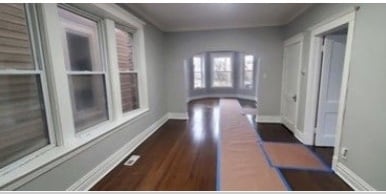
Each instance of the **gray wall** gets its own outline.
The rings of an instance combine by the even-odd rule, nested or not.
[[[165,81],[164,79],[165,69],[163,65],[163,42],[164,34],[152,26],[148,25],[145,28],[145,42],[147,70],[149,102],[150,112],[149,112],[138,120],[109,136],[96,144],[70,159],[21,187],[19,190],[65,190],[76,181],[86,174],[132,139],[141,132],[163,116],[167,112],[166,101],[166,92],[161,88],[165,88]]]
[[[176,32],[166,33],[165,45],[167,50],[166,55],[165,64],[167,68],[166,77],[167,77],[168,105],[169,112],[173,112],[182,113],[186,112],[186,102],[188,90],[185,83],[186,78],[184,72],[184,61],[195,54],[207,51],[212,51],[227,50],[238,51],[252,54],[260,59],[260,66],[258,78],[259,85],[258,88],[258,103],[260,115],[271,115],[276,116],[280,115],[280,104],[282,65],[282,54],[283,32],[281,27],[266,27],[262,28],[231,29],[227,30],[198,31],[194,32]]]
[[[386,190],[386,170],[385,166],[386,156],[386,100],[386,92],[385,88],[386,78],[386,67],[385,63],[386,59],[386,25],[384,21],[386,17],[386,4],[362,4],[356,16],[352,50],[350,62],[350,75],[348,85],[345,116],[344,115],[342,138],[342,146],[348,148],[347,161],[339,157],[339,161],[345,165],[377,190]],[[309,10],[288,26],[285,31],[287,37],[302,31],[311,26],[334,14],[341,12],[354,5],[342,4],[325,4],[316,6]],[[304,87],[307,80],[303,79],[302,86]],[[309,45],[309,38],[305,41],[305,45]],[[305,52],[307,56],[309,52]]]
[[[243,87],[242,79],[244,59],[244,56],[249,54],[233,51],[218,51],[214,52],[205,52],[200,54],[205,60],[204,66],[205,88],[194,88],[193,58],[189,58],[185,67],[187,79],[188,95],[188,99],[217,96],[236,97],[241,97],[251,99],[256,99],[256,85],[257,85],[256,81],[253,81],[253,85],[251,88],[247,88]],[[212,71],[211,54],[221,53],[223,52],[232,54],[233,72],[232,70],[233,83],[232,87],[222,88],[211,87],[212,83]],[[255,56],[254,61],[254,67],[253,80],[257,79],[256,78],[256,74],[258,69],[257,64],[258,58],[257,60]]]

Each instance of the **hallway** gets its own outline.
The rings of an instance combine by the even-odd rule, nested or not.
[[[92,188],[92,190],[215,190],[218,183],[218,166],[220,162],[218,156],[218,143],[220,131],[219,124],[220,117],[219,99],[210,99],[198,100],[190,102],[188,106],[189,112],[189,120],[170,120],[151,136],[132,153],[141,156],[139,160],[132,166],[126,166],[122,164],[128,159],[126,159],[109,173]],[[253,124],[263,144],[283,143],[301,147],[312,152],[323,163],[322,170],[280,167],[280,165],[272,165],[279,171],[277,171],[289,190],[351,190],[351,188],[346,184],[334,173],[330,169],[331,154],[329,149],[325,148],[305,147],[281,124],[261,123]],[[255,107],[254,103],[250,101],[240,100],[241,107]],[[248,119],[252,125],[255,116],[247,115]],[[272,160],[268,162],[272,164]]]

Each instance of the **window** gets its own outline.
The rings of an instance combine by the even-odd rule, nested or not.
[[[133,35],[123,29],[124,27],[117,26],[115,29],[116,40],[117,48],[120,83],[121,92],[122,110],[125,113],[139,108],[139,102],[138,79],[138,73],[135,66],[133,58]]]
[[[233,85],[232,68],[232,58],[230,54],[226,55],[222,55],[216,55],[212,56],[212,87],[232,87]]]
[[[145,34],[143,22],[129,14],[122,8],[113,4],[106,4],[102,6],[95,4],[0,4],[0,11],[0,188],[15,188],[55,167],[48,164],[63,162],[60,158],[75,151],[88,144],[124,125],[139,118],[149,111],[148,102],[145,55],[140,53],[133,58],[133,49],[144,52]],[[112,17],[126,26],[132,27],[136,31],[130,34],[128,28],[120,29],[124,37],[117,35],[117,40],[113,39],[117,26]],[[117,54],[119,59],[119,72],[116,64]],[[123,112],[138,109],[124,115]],[[118,42],[118,49],[114,48]],[[25,179],[20,177],[30,177]]]
[[[194,87],[195,89],[200,88],[205,88],[205,68],[204,57],[202,56],[194,56],[193,59],[193,73]]]
[[[245,55],[244,57],[243,70],[243,74],[242,79],[243,77],[243,82],[242,84],[243,88],[250,89],[253,87],[253,82],[254,62],[254,56],[252,55]]]
[[[108,115],[106,95],[106,89],[105,78],[106,80],[105,70],[102,62],[98,36],[98,26],[96,21],[89,19],[66,10],[62,8],[58,8],[59,15],[63,30],[63,37],[65,61],[69,84],[74,122],[76,132],[82,131],[104,121],[108,120]]]
[[[1,4],[0,9],[1,20],[0,21],[0,120],[0,168],[5,166],[21,158],[46,146],[51,143],[46,116],[45,99],[43,93],[46,92],[43,82],[45,74],[41,63],[41,58],[37,57],[39,52],[37,43],[32,42],[34,36],[38,36],[30,22],[32,19],[27,16],[25,4]]]

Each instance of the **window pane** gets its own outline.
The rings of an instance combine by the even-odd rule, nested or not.
[[[66,59],[66,66],[67,70],[74,71],[103,71],[103,67],[100,61],[100,57],[98,37],[97,23],[94,21],[73,13],[64,9],[59,8],[59,13],[60,21],[62,25],[63,29],[63,37],[64,45],[67,45],[64,50]]]
[[[212,86],[217,87],[232,87],[232,69],[231,58],[229,57],[215,57],[213,61],[213,81]]]
[[[244,88],[251,89],[253,85],[253,66],[254,56],[252,55],[246,55],[244,58],[244,77],[243,75],[244,82],[243,80]]]
[[[194,72],[201,72],[201,65],[202,67],[201,58],[199,57],[195,57],[193,58]]]
[[[231,72],[226,72],[216,71],[218,72],[214,72],[214,77],[213,86],[218,87],[232,87],[232,77]]]
[[[121,89],[122,101],[122,108],[123,112],[127,112],[139,108],[139,104],[138,85],[138,80],[137,73],[121,73],[120,76]]]
[[[48,129],[47,130],[43,99],[39,75],[1,75],[0,78],[0,168],[49,144]]]
[[[85,129],[95,125],[103,121],[108,120],[108,116],[106,96],[105,91],[105,81],[104,75],[69,75],[69,84],[71,93],[73,112],[75,124],[76,132],[79,132]]]
[[[253,72],[251,71],[246,71],[244,75],[244,87],[247,88],[252,88],[253,84],[252,85],[253,80],[252,82],[253,78]]]
[[[1,4],[0,9],[0,69],[19,69],[28,70],[35,69],[32,58],[29,34],[27,25],[27,21],[24,8],[24,4]]]
[[[194,88],[200,88],[204,87],[203,84],[204,86],[203,82],[202,73],[200,72],[195,72],[194,75]]]
[[[133,39],[131,34],[118,28],[115,29],[116,35],[117,46],[118,58],[119,70],[122,71],[133,71],[134,69],[133,56]]]
[[[228,57],[218,57],[220,58],[215,58],[214,61],[214,70],[217,71],[231,71],[231,67],[230,58]]]
[[[66,33],[67,36],[67,40],[70,64],[71,68],[71,70],[78,71],[91,71],[92,69],[92,64],[89,44],[89,38],[86,36],[79,35],[69,32]]]

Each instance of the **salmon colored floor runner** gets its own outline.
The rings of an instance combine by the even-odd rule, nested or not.
[[[242,109],[238,101],[234,99],[220,99],[220,127],[219,158],[219,182],[218,189],[223,191],[232,190],[247,191],[282,190],[286,190],[286,187],[275,168],[270,166],[258,141],[259,137],[247,119],[242,113]]]

